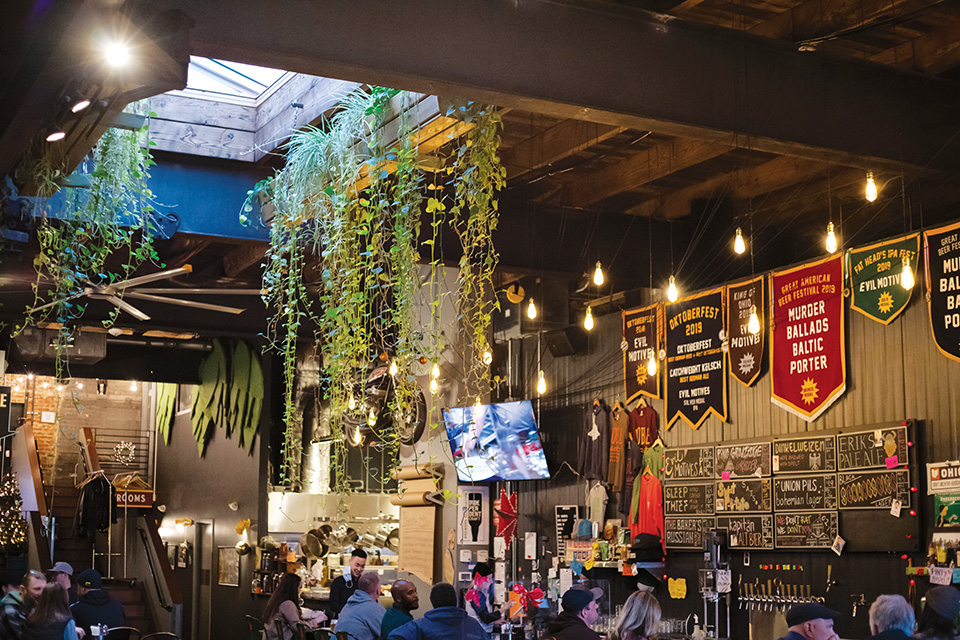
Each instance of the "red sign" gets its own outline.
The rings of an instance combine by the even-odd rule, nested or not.
[[[153,504],[154,496],[152,490],[128,490],[116,489],[117,508],[121,508],[125,507],[132,508],[150,508]]]
[[[838,255],[772,274],[770,291],[772,323],[770,358],[772,379],[772,402],[808,421],[816,420],[845,390],[846,370],[844,352],[843,255]]]

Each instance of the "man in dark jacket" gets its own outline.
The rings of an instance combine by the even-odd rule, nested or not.
[[[54,564],[51,570],[51,579],[61,584],[67,590],[69,601],[69,605],[73,605],[78,601],[79,597],[75,586],[72,582],[73,570],[72,566],[68,563],[60,561]]]
[[[465,611],[457,606],[457,592],[450,583],[439,583],[431,589],[430,598],[433,609],[425,614],[423,618],[406,623],[389,634],[388,640],[485,640],[489,637],[477,621],[467,615]]]
[[[120,603],[112,599],[107,591],[102,588],[102,582],[100,574],[92,569],[87,569],[78,576],[77,589],[79,597],[78,602],[71,606],[71,611],[78,629],[83,629],[88,638],[92,637],[90,625],[99,625],[101,629],[101,635],[105,635],[108,629],[118,627],[126,626],[126,618],[124,610]],[[127,640],[128,635],[123,637],[116,633],[118,640]]]
[[[356,591],[359,579],[363,573],[367,558],[367,553],[362,549],[355,549],[351,554],[348,573],[337,577],[332,582],[328,606],[330,610],[330,618],[337,618],[347,602]]]
[[[11,591],[0,600],[0,640],[17,640],[21,637],[25,619],[33,609],[41,593],[47,584],[44,576],[40,572],[31,570],[24,575],[18,590]]]
[[[788,626],[788,634],[780,640],[840,640],[834,628],[834,621],[840,616],[839,612],[834,611],[818,603],[805,603],[794,606],[784,615]]]
[[[913,609],[902,595],[883,594],[879,596],[870,607],[869,614],[870,631],[872,635],[868,640],[907,640],[913,635],[915,624],[915,615]]]
[[[398,579],[391,585],[391,594],[394,600],[393,606],[387,610],[381,622],[379,640],[386,640],[391,631],[414,619],[410,612],[419,608],[419,598],[416,587],[412,582],[402,579]]]
[[[601,636],[588,626],[595,623],[599,617],[597,599],[603,595],[603,591],[599,588],[591,589],[576,586],[566,590],[561,599],[562,610],[555,620],[547,624],[547,637],[557,640],[600,640]]]

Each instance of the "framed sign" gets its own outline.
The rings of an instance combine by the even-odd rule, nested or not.
[[[771,488],[771,481],[768,477],[764,479],[746,479],[717,482],[716,507],[717,514],[735,513],[768,512],[772,511]]]
[[[714,476],[714,446],[696,447],[669,449],[665,451],[663,459],[663,480],[712,480]]]
[[[761,477],[771,475],[771,446],[769,442],[762,442],[722,446],[718,445],[715,450],[716,464],[716,477],[723,477],[725,472],[729,474],[729,478]]]
[[[838,534],[838,515],[836,511],[815,513],[787,513],[775,514],[775,548],[830,548]]]
[[[908,464],[908,439],[907,426],[896,424],[869,430],[837,434],[838,470],[843,471],[847,470],[877,468],[891,468]]]
[[[772,461],[773,473],[778,474],[816,473],[836,471],[837,466],[836,455],[836,437],[832,435],[815,437],[795,438],[776,440],[772,443],[773,451]]]
[[[833,474],[807,475],[792,477],[775,477],[773,481],[774,485],[774,510],[779,511],[802,511],[811,510],[815,511],[832,510],[837,509],[837,477],[834,473]]]
[[[484,485],[459,485],[458,490],[459,497],[458,508],[458,545],[475,545],[488,546],[490,530],[490,508],[489,487]]]
[[[927,463],[927,491],[928,495],[944,493],[951,493],[960,494],[960,461],[951,461],[953,462],[931,463]]]
[[[715,488],[713,484],[663,483],[663,510],[665,515],[714,515],[714,494]]]
[[[773,515],[765,514],[763,515],[724,516],[717,517],[717,527],[727,530],[728,545],[730,549],[774,549],[774,532]]]
[[[889,509],[894,499],[899,500],[904,507],[909,508],[911,501],[909,470],[903,469],[890,469],[892,470],[858,471],[837,474],[838,492],[839,498],[838,505],[840,509]]]
[[[224,586],[239,586],[239,561],[240,557],[235,547],[218,547],[218,584]]]
[[[666,548],[683,549],[703,549],[704,541],[704,534],[715,526],[715,518],[711,517],[666,517],[664,523],[665,533],[664,540]]]

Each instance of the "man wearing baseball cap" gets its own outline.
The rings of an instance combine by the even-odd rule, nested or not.
[[[102,582],[100,574],[92,569],[87,569],[78,576],[77,587],[79,597],[78,602],[71,606],[71,612],[76,622],[76,626],[84,630],[86,637],[92,637],[90,629],[91,625],[105,626],[111,628],[126,626],[126,618],[124,610],[120,603],[112,599],[107,591],[102,588]],[[117,640],[127,640],[129,633],[122,636],[118,633]]]
[[[72,583],[73,569],[70,564],[61,561],[54,564],[50,572],[50,580],[60,583],[64,587],[68,594],[69,602],[71,606],[78,601],[78,594],[76,588]]]
[[[602,589],[597,588],[591,589],[578,585],[566,590],[561,599],[561,612],[554,621],[550,622],[547,627],[547,637],[557,640],[600,640],[600,635],[591,629],[589,625],[595,623],[599,617],[597,600],[604,595]]]
[[[834,621],[840,616],[839,612],[834,611],[818,603],[804,603],[792,607],[785,615],[788,628],[788,634],[780,640],[839,640],[839,636],[834,629]]]

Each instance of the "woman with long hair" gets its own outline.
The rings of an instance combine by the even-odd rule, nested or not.
[[[938,586],[929,590],[925,597],[925,605],[920,616],[917,626],[917,630],[914,637],[925,640],[952,640],[957,637],[956,619],[960,611],[960,591],[951,586]]]
[[[69,610],[67,592],[62,585],[56,582],[48,582],[39,596],[35,609],[26,618],[21,640],[78,640],[76,625]]]
[[[661,608],[657,600],[651,593],[644,591],[636,591],[629,596],[611,634],[611,640],[648,640],[658,634],[661,615]]]
[[[282,628],[283,636],[282,640],[290,640],[295,633],[297,623],[301,622],[302,610],[301,611],[299,592],[301,581],[300,576],[294,573],[286,573],[267,603],[263,615],[263,620],[268,640],[280,640],[278,630]]]

